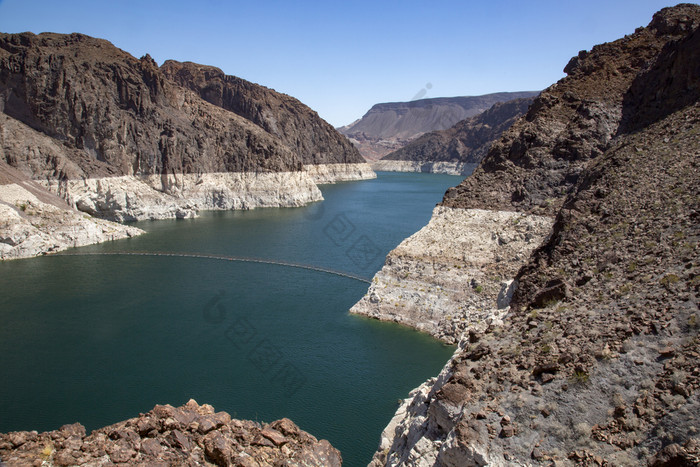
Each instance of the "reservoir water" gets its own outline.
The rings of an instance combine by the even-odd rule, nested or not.
[[[401,397],[430,377],[436,375],[454,350],[423,334],[399,326],[350,315],[347,310],[366,293],[368,284],[349,277],[286,265],[232,261],[212,257],[238,257],[308,265],[370,280],[392,248],[426,224],[433,208],[448,187],[458,184],[460,177],[433,174],[379,173],[378,179],[321,186],[325,201],[305,207],[231,212],[206,212],[196,219],[144,222],[136,224],[149,233],[137,238],[70,250],[59,255],[0,263],[0,432],[23,430],[54,430],[67,423],[81,422],[89,431],[148,411],[156,404],[182,405],[190,398],[230,413],[233,417],[269,422],[286,416],[318,438],[326,438],[342,452],[345,466],[366,465],[377,446],[380,433],[391,418]],[[183,253],[189,256],[103,254],[124,252]]]

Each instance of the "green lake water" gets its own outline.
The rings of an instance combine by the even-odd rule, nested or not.
[[[59,255],[0,263],[0,432],[23,430],[53,430],[66,423],[81,422],[89,431],[148,411],[156,404],[180,405],[193,398],[239,418],[269,422],[286,416],[318,438],[325,438],[342,451],[345,466],[366,466],[377,446],[380,434],[396,410],[398,400],[440,370],[455,349],[407,328],[350,315],[347,310],[365,294],[368,284],[348,277],[288,266],[196,257],[103,255],[70,256],[75,253],[162,252],[272,260],[333,270],[370,280],[392,248],[426,224],[446,189],[459,183],[461,177],[430,174],[380,173],[378,179],[321,186],[325,201],[305,207],[231,212],[204,212],[198,219],[143,222],[135,224],[149,233],[140,237],[70,250]]]

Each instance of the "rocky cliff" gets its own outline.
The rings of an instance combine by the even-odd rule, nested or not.
[[[219,107],[232,112],[252,122],[268,133],[277,137],[296,154],[300,157],[303,164],[308,165],[312,164],[361,163],[365,162],[355,147],[329,124],[323,120],[312,110],[298,100],[265,87],[234,76],[225,75],[220,69],[188,62],[184,63],[168,60],[160,68],[165,76],[178,84],[195,92],[204,100]]]
[[[47,465],[52,466],[86,465],[95,466],[121,465],[246,466],[325,466],[340,467],[341,454],[325,440],[320,441],[300,429],[287,418],[267,424],[232,419],[227,412],[215,412],[213,407],[207,404],[199,405],[192,399],[187,404],[176,408],[169,405],[156,405],[149,413],[94,431],[87,436],[84,426],[77,423],[49,432],[13,432],[0,435],[0,463],[9,466]]]
[[[389,153],[402,147],[419,136],[430,131],[447,129],[462,120],[479,114],[497,103],[519,98],[530,98],[538,92],[505,92],[476,96],[469,96],[446,98],[421,99],[408,102],[384,103],[374,105],[362,118],[355,122],[338,130],[349,137],[359,149],[361,154],[368,160],[377,160]]]
[[[147,55],[138,60],[106,41],[79,34],[21,34],[0,34],[0,160],[61,198],[71,207],[103,219],[122,221],[195,216],[200,209],[245,209],[269,206],[298,206],[323,199],[315,183],[375,177],[352,144],[307,107],[290,97],[225,74],[216,68],[187,63],[167,62],[161,68]]]
[[[457,301],[474,307],[475,323],[453,327],[459,347],[441,373],[408,395],[385,431],[372,465],[619,465],[688,466],[700,464],[700,375],[696,363],[700,354],[700,285],[698,281],[700,241],[700,133],[700,6],[683,4],[657,12],[649,25],[620,40],[579,53],[565,68],[569,76],[542,93],[526,113],[491,149],[474,174],[448,193],[427,230],[429,235],[447,214],[462,220],[489,211],[491,227],[454,222],[455,229],[443,237],[470,238],[466,248],[447,242],[443,252],[427,238],[401,265],[407,275],[386,288],[406,286],[396,307],[411,308],[416,286],[433,293],[442,282],[453,280],[461,295]],[[505,269],[493,255],[498,247],[473,248],[479,239],[507,245],[524,237],[513,235],[513,223],[549,217],[551,226],[540,245],[517,256],[498,255],[510,263]],[[448,317],[414,307],[408,321],[417,329]],[[462,278],[443,267],[421,277],[420,272],[443,264],[447,255],[454,269],[476,268]],[[392,253],[377,281],[392,274]],[[487,304],[469,296],[489,293]]]
[[[415,171],[453,174],[458,175],[469,175],[486,154],[493,142],[499,138],[504,131],[508,130],[517,119],[526,112],[534,98],[523,98],[496,104],[480,114],[461,121],[448,129],[428,132],[400,149],[392,152],[373,164],[374,170],[405,171]]]

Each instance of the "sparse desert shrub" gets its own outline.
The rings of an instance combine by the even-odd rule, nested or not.
[[[580,369],[576,369],[573,374],[572,376],[573,382],[580,384],[584,384],[588,383],[590,377],[589,373],[584,370]]]
[[[586,422],[581,422],[574,425],[574,434],[578,440],[584,440],[589,438],[591,433],[591,428]]]
[[[669,273],[660,279],[660,284],[666,287],[668,287],[678,282],[679,282],[680,278],[675,274],[671,273]]]

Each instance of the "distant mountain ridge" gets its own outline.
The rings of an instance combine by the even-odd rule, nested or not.
[[[522,98],[495,104],[489,109],[476,116],[465,119],[446,130],[438,130],[424,134],[404,147],[389,154],[373,164],[375,170],[441,172],[468,175],[487,153],[492,143],[520,117],[525,113],[534,98]]]
[[[427,132],[447,129],[462,120],[479,114],[499,102],[503,102],[518,98],[527,98],[536,96],[539,91],[524,91],[522,92],[504,92],[475,96],[446,97],[423,99],[407,102],[382,103],[374,105],[362,118],[351,124],[337,129],[343,134],[350,138],[366,159],[375,160],[402,147],[419,136]]]

